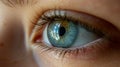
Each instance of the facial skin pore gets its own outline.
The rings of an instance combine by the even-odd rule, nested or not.
[[[32,45],[30,37],[32,33],[34,26],[31,22],[32,20],[33,22],[37,14],[38,15],[42,15],[43,13],[44,12],[51,9],[61,9],[72,10],[74,11],[87,13],[108,21],[108,23],[112,24],[116,29],[120,30],[120,0],[72,0],[74,1],[68,0],[33,0],[35,1],[30,0],[26,1],[28,0],[23,1],[23,0],[0,0],[0,54],[0,66],[3,67],[120,67],[120,43],[105,43],[107,44],[111,44],[115,46],[110,46],[103,51],[105,52],[96,53],[100,55],[98,55],[94,56],[98,58],[87,59],[83,59],[79,57],[77,58],[73,56],[68,57],[63,60],[61,60],[61,58],[51,53],[53,52],[47,53],[49,52],[45,52],[41,54],[40,48],[35,47],[37,46]],[[113,32],[110,30],[109,30],[109,31]]]

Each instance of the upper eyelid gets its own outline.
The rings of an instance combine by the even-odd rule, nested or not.
[[[104,27],[110,27],[108,26],[115,27],[107,21],[103,19],[97,17],[90,14],[89,14],[82,12],[75,11],[69,10],[57,9],[59,10],[55,9],[55,10],[48,10],[48,12],[43,13],[41,17],[39,19],[43,18],[41,19],[45,18],[48,19],[46,18],[51,18],[56,17],[56,16],[61,18],[62,16],[62,18],[68,16],[66,17],[72,18],[74,18],[76,20],[80,20],[80,21],[91,25],[91,24],[95,26],[96,24],[97,26],[97,24],[101,26],[102,25]],[[54,12],[54,16],[51,12],[53,11]],[[71,14],[72,14],[72,15],[71,16]],[[69,16],[70,16],[71,17],[69,17]],[[75,17],[72,17],[73,16]],[[95,22],[97,23],[94,23]],[[92,24],[93,23],[95,24]]]
[[[39,22],[37,21],[40,21],[41,20],[43,16],[45,16],[49,17],[47,16],[51,17],[56,16],[49,13],[51,13],[51,11],[56,12],[54,11],[58,12],[58,16],[60,12],[59,13],[59,11],[63,12],[61,11],[65,11],[67,15],[73,14],[75,14],[71,16],[74,16],[74,19],[77,18],[77,20],[84,22],[83,25],[84,23],[87,24],[91,25],[100,30],[106,33],[104,34],[107,34],[107,37],[114,37],[118,38],[118,35],[116,35],[120,33],[119,32],[116,27],[111,24],[107,21],[98,17],[94,16],[90,14],[78,11],[71,10],[61,9],[50,9],[52,10],[43,11],[43,13],[39,15],[38,13],[37,18],[37,20],[36,18],[37,24],[35,21],[36,24],[41,25],[37,23]],[[46,14],[50,14],[49,15],[45,15]],[[110,33],[113,32],[115,33]]]

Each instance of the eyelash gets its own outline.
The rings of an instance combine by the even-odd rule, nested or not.
[[[56,54],[63,58],[65,58],[63,57],[67,54],[66,53],[72,54],[79,55],[80,52],[84,54],[86,53],[84,52],[88,49],[85,47],[77,48],[73,50],[72,50],[68,48],[63,49],[65,48],[63,48],[49,47],[45,45],[40,45],[40,43],[35,43],[37,44],[37,48],[41,48],[41,53],[49,51],[55,51]],[[71,20],[75,22],[80,22],[80,20],[76,18],[66,16],[66,13],[64,16],[60,14],[61,12],[60,11],[62,10],[53,10],[54,12],[54,14],[50,16],[50,17],[44,14],[41,16],[40,20],[42,20],[42,22],[38,23],[35,24],[34,22],[35,27],[36,25],[39,29],[43,27],[40,26],[47,26],[45,25],[50,23],[47,23],[53,21],[57,19],[60,19],[65,20],[63,19]],[[104,34],[105,32],[100,30],[100,29],[97,28],[91,25],[87,24],[83,22],[81,22],[80,25],[88,30],[97,34],[99,34],[97,35],[103,38],[106,38],[106,34]],[[56,12],[59,11],[59,13],[57,16]],[[94,48],[94,45],[91,45],[93,46],[91,46],[89,47]],[[95,44],[95,47],[101,47],[98,45],[96,46]],[[42,41],[41,43],[43,43]]]

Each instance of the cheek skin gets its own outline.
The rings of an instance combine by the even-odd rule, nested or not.
[[[36,57],[38,61],[37,62],[39,65],[40,63],[40,67],[119,67],[120,66],[119,62],[120,62],[119,56],[120,56],[119,52],[120,54],[120,49],[114,46],[110,47],[108,47],[102,51],[101,50],[97,50],[97,53],[93,52],[90,53],[92,53],[91,56],[95,55],[93,56],[95,57],[91,59],[89,58],[88,60],[88,57],[89,56],[81,57],[81,55],[76,58],[76,57],[75,55],[71,55],[67,54],[65,55],[69,55],[64,57],[63,58],[56,54],[55,53],[54,51],[46,51],[42,52],[40,47],[37,47],[33,48],[34,52],[34,57]],[[120,44],[109,43],[109,45],[118,45]],[[41,62],[42,64],[42,66],[41,66]],[[85,58],[86,57],[87,57],[87,59]]]

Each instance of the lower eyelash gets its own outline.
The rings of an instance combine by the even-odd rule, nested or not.
[[[54,51],[55,55],[56,55],[60,58],[64,58],[64,57],[67,53],[72,54],[73,53],[77,55],[79,53],[80,49],[77,48],[73,50],[60,48],[50,47],[42,45],[38,45],[40,46],[37,46],[37,48],[40,48],[41,52],[40,51],[41,54],[45,52],[50,52]],[[83,49],[83,48],[82,47],[82,49]]]
[[[103,39],[99,39],[95,41],[88,44],[89,45],[85,44],[88,46],[84,46],[79,48],[80,47],[71,49],[69,48],[63,48],[51,47],[45,46],[47,45],[40,45],[40,42],[39,44],[35,44],[38,46],[35,48],[40,49],[40,53],[42,54],[42,53],[46,54],[44,53],[52,53],[50,52],[55,53],[53,54],[59,58],[63,59],[67,57],[65,56],[72,57],[72,56],[79,57],[80,56],[85,57],[90,54],[90,57],[92,53],[95,54],[92,52],[96,52],[95,51],[99,53],[98,51],[102,52],[103,51],[105,50],[110,46],[108,41]],[[42,41],[41,43],[42,44]]]

